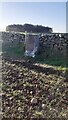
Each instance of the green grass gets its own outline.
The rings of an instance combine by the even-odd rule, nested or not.
[[[20,44],[22,43],[18,44],[15,44],[3,46],[2,51],[6,53],[7,55],[12,56],[20,57],[21,55],[23,57],[25,49],[24,51],[24,44]]]
[[[44,63],[53,65],[58,66],[62,66],[62,67],[66,66],[66,60],[62,58],[53,56],[51,57],[49,57],[42,59],[43,57],[43,55],[41,59],[39,55],[39,58],[38,55],[36,59],[39,63],[40,61],[42,64],[46,64]]]
[[[65,67],[63,68],[68,67],[68,65],[66,61],[66,57],[63,57],[61,54],[57,53],[59,54],[54,53],[52,56],[50,48],[49,50],[48,50],[49,49],[45,50],[46,51],[41,54],[37,54],[35,58],[33,59],[36,61],[43,64],[48,64],[54,66]]]
[[[35,62],[43,64],[48,64],[54,66],[58,66],[62,68],[64,68],[68,67],[68,64],[66,62],[66,58],[65,57],[63,58],[64,57],[59,54],[58,55],[54,53],[52,56],[51,51],[50,49],[46,49],[45,52],[44,52],[41,54],[36,54],[35,58],[33,58],[27,57],[27,58],[24,56],[25,48],[24,44],[20,44],[22,43],[18,44],[12,44],[11,46],[9,45],[5,45],[3,46],[3,50],[1,51],[6,52],[7,55],[16,57],[21,58],[28,59],[32,62]]]

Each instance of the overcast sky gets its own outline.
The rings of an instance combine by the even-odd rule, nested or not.
[[[64,2],[7,2],[5,3],[0,3],[0,9],[1,7],[0,14],[0,18],[1,16],[0,23],[0,29],[5,29],[6,26],[12,24],[22,24],[27,23],[36,25],[40,25],[52,27],[54,32],[66,32],[66,3]]]

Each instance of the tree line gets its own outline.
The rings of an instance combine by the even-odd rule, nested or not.
[[[9,25],[6,27],[6,31],[10,31],[19,32],[23,32],[27,31],[27,32],[40,33],[52,33],[53,31],[54,30],[50,27],[46,27],[41,25],[37,25],[27,24],[22,25],[18,24],[12,24],[14,25]]]

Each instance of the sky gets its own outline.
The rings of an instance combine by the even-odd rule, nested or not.
[[[4,3],[0,3],[0,29],[5,29],[7,25],[14,24],[23,24],[27,23],[37,25],[42,25],[46,27],[46,26],[51,27],[52,27],[54,32],[66,32],[66,3],[64,2],[2,2]]]

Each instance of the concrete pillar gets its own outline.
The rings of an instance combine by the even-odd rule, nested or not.
[[[25,37],[25,56],[28,56],[35,57],[35,53],[37,52],[39,44],[39,35],[31,34],[26,34]]]

